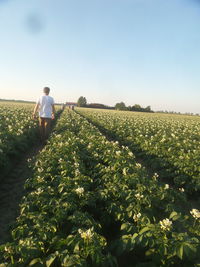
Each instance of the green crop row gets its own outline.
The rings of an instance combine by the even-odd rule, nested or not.
[[[29,104],[9,104],[1,103],[0,106],[0,174],[2,176],[8,172],[12,166],[13,162],[17,158],[18,158],[38,139],[38,121],[32,119],[32,115],[34,106]],[[57,108],[56,117],[59,113],[61,111]]]
[[[156,174],[150,179],[142,166],[136,162],[133,153],[125,146],[119,146],[118,142],[110,142],[100,133],[98,129],[78,114],[65,111],[61,116],[47,145],[38,156],[35,166],[35,175],[26,181],[26,186],[29,192],[22,200],[20,212],[16,225],[12,232],[13,241],[1,246],[1,266],[117,266],[188,266],[198,266],[199,254],[199,240],[200,230],[199,221],[200,215],[198,209],[192,209],[185,215],[179,207],[186,202],[183,192],[176,192],[166,184],[159,184]]]
[[[111,134],[111,136],[121,141],[126,144],[146,160],[151,168],[160,172],[163,178],[170,180],[178,187],[182,187],[190,193],[199,192],[200,188],[200,149],[200,118],[198,117],[170,115],[151,114],[109,111],[99,111],[79,109],[79,112],[93,121],[102,127]]]
[[[19,153],[24,152],[32,141],[36,135],[37,123],[31,119],[33,106],[25,105],[26,106],[20,105],[5,105],[1,104],[0,107],[0,171],[1,175],[6,172],[10,168],[11,160],[19,156]]]

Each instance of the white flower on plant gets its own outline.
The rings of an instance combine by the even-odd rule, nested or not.
[[[134,195],[136,196],[135,197],[139,200],[143,198],[145,196],[139,193],[138,193]]]
[[[86,231],[81,230],[83,229],[79,229],[78,232],[81,236],[81,238],[85,239],[83,240],[88,240],[92,239],[93,235],[94,235],[93,228],[90,228]]]
[[[121,153],[121,151],[116,151],[116,155],[119,156]]]
[[[79,167],[79,163],[77,162],[75,162],[74,165],[75,167]]]
[[[127,168],[123,168],[123,175],[127,175]]]
[[[184,192],[185,191],[184,188],[179,188],[179,191]]]
[[[78,195],[82,196],[84,192],[84,188],[82,187],[77,187],[79,188],[75,189],[75,191]]]
[[[136,223],[137,222],[141,216],[141,213],[137,213],[139,214],[134,214],[133,219]]]
[[[196,219],[200,219],[200,211],[197,209],[192,209],[190,212],[191,215]]]
[[[75,176],[79,176],[80,174],[80,173],[79,169],[75,169]]]
[[[8,125],[8,130],[11,131],[12,131],[12,126],[10,125]]]
[[[153,177],[151,178],[156,181],[159,176],[157,173],[154,173]]]
[[[38,168],[38,172],[42,172],[43,170],[43,168]]]
[[[65,145],[63,144],[65,143],[61,142],[57,145],[61,147]]]
[[[161,221],[159,223],[162,230],[169,231],[172,225],[172,221],[171,221],[167,218],[165,219],[164,219]]]
[[[92,147],[92,143],[89,143],[88,146],[88,148],[91,148]]]
[[[165,188],[165,190],[169,189],[169,184],[165,184],[164,190]]]
[[[4,250],[7,252],[12,253],[13,252],[11,247],[7,246],[5,246]]]
[[[136,163],[136,168],[140,169],[142,166],[140,163]]]
[[[39,195],[43,193],[45,191],[43,189],[39,188],[35,191],[36,196],[37,195]]]
[[[66,207],[65,208],[69,207],[69,203],[66,202],[62,204],[62,207]]]
[[[43,182],[44,180],[44,178],[40,176],[37,176],[37,181],[39,182]]]
[[[134,155],[132,154],[134,153],[130,152],[127,154],[132,157]]]

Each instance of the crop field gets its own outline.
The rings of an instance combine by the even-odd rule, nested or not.
[[[22,104],[17,102],[0,102],[0,179],[1,181],[1,176],[9,170],[11,166],[11,161],[18,157],[27,150],[30,146],[36,140],[38,133],[38,122],[32,119],[32,115],[34,106],[33,104],[25,103]],[[58,111],[60,107],[56,106],[56,110]]]
[[[0,178],[10,167],[10,162],[13,157],[17,157],[20,153],[24,152],[33,140],[36,133],[37,123],[31,119],[32,114],[33,105],[28,104],[10,103],[4,102],[0,102]]]
[[[139,151],[140,154],[146,158],[152,168],[159,169],[164,177],[168,178],[178,187],[182,187],[189,192],[193,193],[200,190],[200,116],[195,116],[171,115],[161,114],[120,112],[104,111],[95,111],[86,109],[82,109],[78,111],[100,126],[113,137],[130,146],[135,151]]]
[[[196,267],[200,266],[200,214],[197,197],[200,187],[199,167],[200,157],[200,117],[174,116],[80,109],[74,111],[64,110],[58,118],[47,143],[34,159],[27,159],[34,174],[25,181],[26,193],[20,201],[20,211],[15,223],[10,230],[11,234],[10,241],[0,246],[0,267],[21,266],[45,266],[49,267],[64,266],[83,266],[94,267],[99,266],[152,267],[169,266]],[[29,111],[16,107],[0,107],[0,114],[6,114],[0,128],[1,140],[10,136],[26,136],[26,129],[36,129],[36,124],[31,119]],[[146,167],[147,160],[152,167],[153,171],[149,171]],[[6,159],[6,145],[1,148]],[[166,176],[168,183],[159,176]],[[138,156],[143,159],[143,161],[138,161]],[[1,160],[2,167],[6,160]],[[13,113],[19,114],[13,118]],[[193,192],[194,198],[190,198]]]

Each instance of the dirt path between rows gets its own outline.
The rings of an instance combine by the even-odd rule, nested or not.
[[[0,244],[3,244],[11,240],[11,229],[13,224],[14,224],[19,213],[19,205],[22,197],[25,195],[26,191],[24,188],[24,184],[27,179],[32,176],[32,169],[29,168],[27,160],[37,155],[44,145],[38,143],[31,147],[29,151],[26,153],[19,159],[17,161],[7,175],[2,178],[0,185]]]

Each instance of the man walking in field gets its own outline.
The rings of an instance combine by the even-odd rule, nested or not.
[[[43,91],[44,95],[39,98],[35,106],[33,113],[33,119],[36,119],[36,114],[39,109],[39,125],[41,141],[43,141],[48,137],[50,130],[50,128],[51,120],[55,118],[55,111],[54,100],[50,95],[49,97],[50,88],[48,87],[44,87]]]

